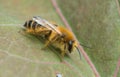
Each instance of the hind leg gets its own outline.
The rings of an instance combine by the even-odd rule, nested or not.
[[[47,36],[48,40],[46,40],[46,42],[43,48],[41,49],[46,49],[44,48],[48,47],[48,45],[49,45],[55,41],[56,41],[57,37],[56,33],[51,31],[49,35]]]

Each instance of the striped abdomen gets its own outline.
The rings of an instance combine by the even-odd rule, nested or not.
[[[47,28],[43,25],[39,24],[35,21],[33,20],[29,20],[28,22],[27,20],[23,26],[26,28],[26,32],[32,34],[41,36],[45,36],[46,38],[49,37],[50,33],[51,35],[51,30]]]
[[[35,30],[35,28],[37,28],[41,26],[43,25],[41,25],[36,22],[32,20],[29,20],[28,22],[27,20],[23,26],[26,28]]]

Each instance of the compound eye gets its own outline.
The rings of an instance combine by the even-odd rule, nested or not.
[[[70,53],[71,53],[71,52],[73,48],[73,42],[75,41],[69,41],[68,44],[68,49]]]

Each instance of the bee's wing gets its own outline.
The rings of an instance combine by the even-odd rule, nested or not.
[[[38,16],[34,16],[33,19],[35,21],[39,24],[43,26],[45,26],[46,25],[43,19],[44,18],[42,18]]]
[[[58,30],[57,30],[56,26],[55,26],[47,21],[48,20],[44,20],[47,25],[53,30],[57,32],[59,34],[60,34],[62,33]]]
[[[62,34],[61,33],[58,29],[57,31],[56,25],[55,27],[54,25],[50,23],[46,20],[38,16],[34,16],[33,19],[35,21],[39,24],[46,27],[46,28],[51,29],[58,33],[58,34]]]

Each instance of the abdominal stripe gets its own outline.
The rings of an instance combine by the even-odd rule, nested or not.
[[[28,22],[28,26],[26,27],[30,28],[32,26],[32,22],[34,21],[30,20]]]
[[[23,26],[26,27],[27,25],[27,20]]]
[[[31,29],[35,30],[35,28],[42,27],[46,27],[44,26],[43,26],[35,21],[31,20],[28,21],[27,20],[23,26],[29,29]]]
[[[33,22],[32,27],[32,29],[35,29],[37,25],[37,22]]]

